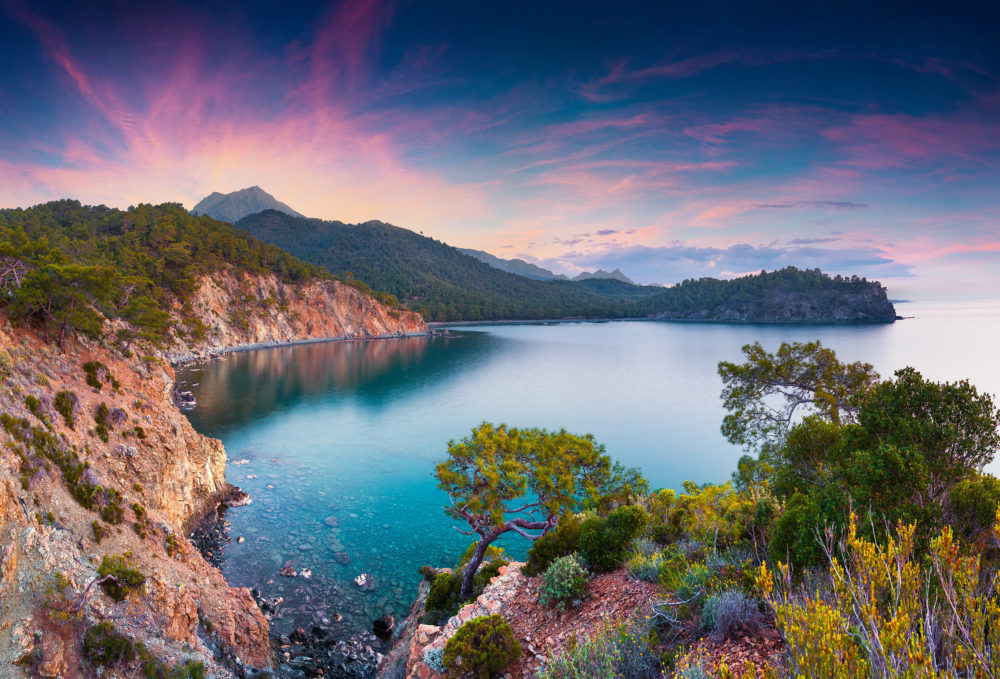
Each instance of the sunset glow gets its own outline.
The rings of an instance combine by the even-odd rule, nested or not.
[[[534,261],[558,272],[620,268],[639,283],[668,283],[699,276],[728,276],[791,265],[882,279],[894,295],[992,296],[1000,284],[1000,14],[997,3],[966,4],[943,15],[910,4],[860,11],[843,4],[760,5],[740,3],[698,11],[694,5],[571,3],[399,4],[372,0],[334,4],[246,4],[240,10],[129,3],[107,13],[15,0],[0,3],[0,207],[24,207],[62,197],[122,207],[137,203],[180,202],[189,208],[208,193],[258,185],[307,216],[348,221],[384,220],[456,245]]]

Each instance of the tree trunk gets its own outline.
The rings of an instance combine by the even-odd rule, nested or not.
[[[500,534],[491,534],[481,538],[472,557],[465,567],[463,573],[462,587],[459,593],[463,600],[467,599],[472,595],[473,581],[474,577],[480,566],[483,560],[488,547]]]

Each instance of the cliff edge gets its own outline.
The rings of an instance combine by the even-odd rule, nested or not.
[[[344,283],[319,279],[299,285],[281,282],[276,276],[225,270],[200,278],[190,299],[170,310],[172,328],[167,341],[158,347],[121,340],[122,321],[107,321],[99,339],[69,333],[61,346],[25,321],[14,325],[0,313],[0,405],[5,451],[0,460],[0,672],[3,676],[90,677],[99,665],[109,677],[173,670],[180,676],[248,677],[273,666],[268,624],[247,588],[232,588],[187,539],[191,528],[208,512],[239,495],[225,479],[226,453],[220,441],[199,435],[173,403],[174,362],[195,359],[240,347],[326,338],[396,337],[427,331],[419,315],[390,308]]]

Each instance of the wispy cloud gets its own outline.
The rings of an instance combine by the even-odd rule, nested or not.
[[[870,207],[868,204],[848,201],[806,200],[797,200],[795,201],[787,201],[772,203],[754,203],[752,207],[764,209],[795,209],[824,208],[840,210],[845,210],[864,209]]]

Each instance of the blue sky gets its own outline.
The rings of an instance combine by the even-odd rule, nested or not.
[[[743,2],[321,3],[195,3],[191,4],[0,2],[0,207],[25,206],[64,196],[122,207],[139,202],[178,201],[190,207],[207,193],[259,185],[307,215],[355,222],[380,218],[453,244],[536,261],[559,272],[618,267],[640,282],[670,283],[702,275],[727,276],[791,265],[883,279],[895,296],[994,296],[1000,279],[1000,3]]]

